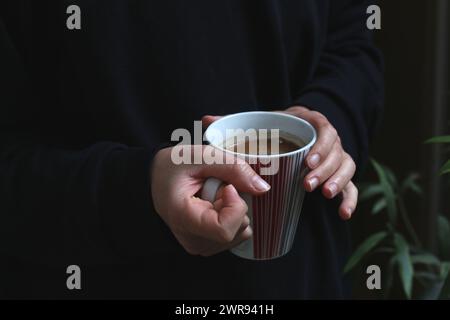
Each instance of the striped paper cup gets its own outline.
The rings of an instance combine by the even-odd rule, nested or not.
[[[312,125],[302,119],[286,114],[270,112],[245,112],[224,117],[212,124],[205,133],[205,139],[212,146],[223,151],[245,159],[256,172],[271,185],[271,189],[263,195],[258,197],[247,194],[240,194],[249,207],[248,213],[253,231],[253,237],[234,248],[230,251],[243,259],[264,260],[278,258],[288,253],[293,244],[300,216],[304,196],[303,179],[307,172],[304,160],[316,140],[316,132]],[[276,130],[302,141],[304,146],[292,152],[270,155],[251,155],[232,152],[224,148],[224,141],[229,139],[230,132],[235,132],[239,130],[246,132],[264,130]],[[202,192],[202,198],[209,201],[214,202],[216,193],[222,182],[214,178],[210,178],[205,182]]]

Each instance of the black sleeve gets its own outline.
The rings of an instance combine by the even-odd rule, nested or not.
[[[55,146],[34,128],[40,125],[31,125],[33,113],[38,113],[27,83],[27,71],[0,18],[0,253],[10,255],[44,264],[77,263],[91,264],[117,262],[151,254],[160,248],[162,239],[167,237],[164,223],[152,209],[150,189],[150,165],[155,149],[135,148],[112,142],[101,142],[76,150]]]
[[[324,114],[336,128],[342,140],[344,148],[353,158],[359,167],[364,164],[368,154],[368,146],[382,113],[383,95],[382,57],[371,40],[373,32],[368,29],[366,25],[367,16],[366,11],[370,3],[365,0],[340,0],[338,1],[329,1],[330,5],[326,40],[312,80],[300,93],[295,101],[296,104],[306,106]]]

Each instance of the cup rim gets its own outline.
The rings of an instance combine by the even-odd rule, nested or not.
[[[249,158],[264,159],[269,159],[287,157],[295,155],[309,149],[314,145],[317,140],[317,133],[315,128],[307,121],[301,118],[292,115],[279,112],[259,111],[250,111],[248,112],[242,112],[228,115],[216,121],[208,127],[204,134],[206,141],[212,146],[226,153],[241,157]],[[301,148],[295,150],[290,152],[286,153],[271,155],[254,155],[242,153],[234,152],[211,143],[211,142],[208,138],[208,132],[214,129],[213,126],[223,121],[228,120],[231,118],[248,115],[255,115],[257,114],[275,115],[281,117],[290,118],[299,122],[301,122],[313,132],[313,136],[310,142]]]

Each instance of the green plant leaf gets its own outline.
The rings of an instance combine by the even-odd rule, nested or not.
[[[444,280],[447,276],[450,271],[450,261],[446,261],[441,263],[440,274],[440,279]]]
[[[381,198],[376,202],[375,203],[372,208],[371,213],[375,215],[382,211],[382,210],[386,208],[387,204],[387,202],[385,198]]]
[[[423,271],[419,271],[421,272],[414,272],[414,279],[420,282],[425,288],[429,287],[431,283],[432,284],[438,283],[441,279],[439,275],[435,273],[431,272]]]
[[[385,239],[388,233],[384,231],[373,234],[369,237],[360,245],[358,247],[348,261],[344,268],[344,273],[347,273],[351,270],[361,261],[363,257],[379,244],[383,239]]]
[[[450,224],[447,218],[441,215],[439,215],[437,219],[437,231],[438,243],[440,254],[444,260],[450,260]]]
[[[398,181],[393,171],[388,167],[380,165],[384,170],[386,174],[386,176],[389,182],[392,186],[393,188],[397,188],[398,186]]]
[[[440,275],[432,272],[423,271],[419,271],[421,272],[414,272],[414,278],[427,281],[428,282],[435,282],[440,280]]]
[[[446,135],[448,136],[440,136],[434,137],[426,141],[425,143],[450,143],[450,135]]]
[[[411,255],[411,260],[412,264],[418,264],[433,265],[440,266],[441,262],[435,255],[428,253],[423,253],[421,254]]]
[[[402,186],[402,191],[410,190],[418,194],[423,194],[423,191],[421,187],[417,184],[417,180],[420,178],[419,174],[415,173],[412,173],[403,181]]]
[[[443,166],[440,170],[440,174],[443,175],[449,173],[450,173],[450,160],[448,160]]]
[[[401,281],[404,291],[408,299],[411,299],[412,292],[413,276],[413,266],[411,260],[409,249],[409,245],[401,234],[396,233],[394,237],[394,243],[396,247],[397,254],[396,254],[398,261],[398,268]]]
[[[373,184],[362,188],[361,191],[359,198],[360,201],[365,201],[375,196],[383,193],[383,189],[381,185],[379,184]]]
[[[444,283],[439,296],[439,299],[450,299],[450,263],[448,262],[445,263],[444,264],[443,262],[441,275],[444,280]]]
[[[372,163],[377,173],[381,185],[383,189],[384,198],[386,199],[387,209],[388,214],[390,222],[394,225],[396,224],[397,216],[397,211],[396,198],[392,184],[387,176],[387,174],[383,167],[376,161],[372,158]]]

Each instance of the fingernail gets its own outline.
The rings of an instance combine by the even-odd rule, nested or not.
[[[253,185],[258,191],[262,191],[265,192],[269,190],[270,190],[271,187],[270,186],[265,180],[260,177],[256,175],[253,179]]]
[[[225,188],[228,188],[232,193],[237,194],[238,194],[237,190],[236,189],[232,184],[228,184]],[[223,189],[221,190],[220,187],[217,193],[216,198],[219,194],[219,191],[221,191],[223,192]]]
[[[319,181],[317,177],[316,177],[309,179],[308,182],[311,192],[312,191],[317,188],[317,187],[319,183]]]
[[[338,190],[338,186],[337,184],[333,182],[334,183],[329,184],[328,188],[331,193],[331,194],[333,198],[336,194]]]
[[[320,161],[320,155],[318,154],[314,154],[309,158],[308,163],[310,167],[310,168],[314,168],[318,166]]]

